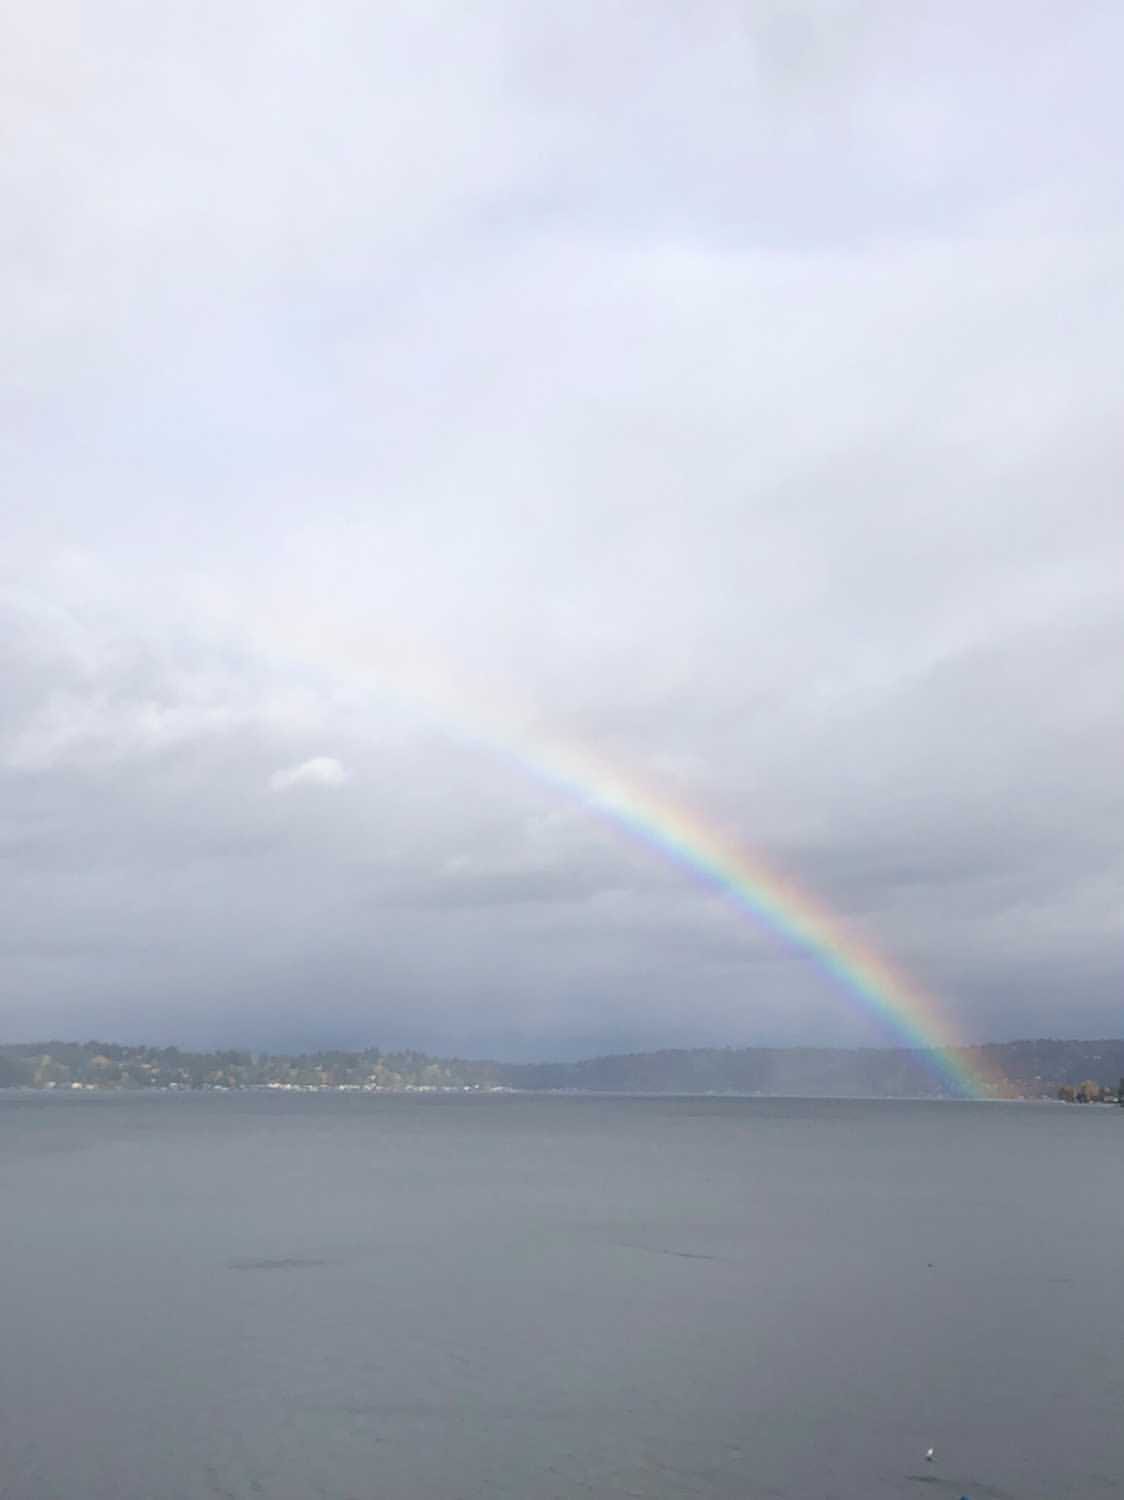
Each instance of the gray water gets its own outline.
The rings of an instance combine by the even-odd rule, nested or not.
[[[166,1497],[651,1497],[1092,1496],[1120,1494],[1124,1460],[1124,1111],[1093,1107],[700,1099],[235,1095],[63,1097],[0,1095],[0,1494],[7,1500],[162,1500]]]

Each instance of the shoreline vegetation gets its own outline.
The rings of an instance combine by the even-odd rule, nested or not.
[[[452,1093],[566,1092],[803,1095],[844,1098],[955,1098],[959,1096],[944,1080],[933,1055],[907,1049],[758,1048],[706,1048],[609,1055],[575,1062],[509,1063],[436,1057],[416,1051],[327,1050],[291,1055],[232,1049],[202,1051],[89,1041],[84,1043],[53,1041],[0,1045],[0,1087],[68,1092],[269,1090],[283,1092]],[[985,1062],[990,1074],[1005,1080],[991,1091],[990,1098],[1117,1104],[1124,1098],[1124,1040],[1073,1041],[1042,1039],[957,1048],[956,1059],[968,1065]]]

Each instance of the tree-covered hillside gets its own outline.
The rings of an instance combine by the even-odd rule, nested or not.
[[[955,1090],[932,1054],[904,1049],[748,1048],[674,1050],[605,1056],[576,1062],[518,1064],[433,1057],[416,1051],[330,1050],[294,1056],[230,1050],[203,1052],[108,1043],[49,1041],[0,1047],[0,1086],[64,1089],[348,1088],[387,1091],[458,1089],[578,1090],[599,1092],[677,1092],[817,1095],[851,1097],[949,1097]],[[957,1056],[968,1071],[1006,1080],[995,1091],[1000,1097],[1056,1097],[1065,1086],[1079,1091],[1089,1082],[1114,1091],[1124,1072],[1124,1040],[1074,1041],[1043,1039],[961,1049]]]

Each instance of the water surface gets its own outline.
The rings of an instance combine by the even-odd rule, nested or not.
[[[0,1094],[0,1495],[6,1500],[164,1500],[173,1497],[449,1497],[872,1497],[1057,1497],[1119,1494],[1124,1463],[1124,1111],[1092,1107],[710,1099],[328,1095],[66,1096]]]

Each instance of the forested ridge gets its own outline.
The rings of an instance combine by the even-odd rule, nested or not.
[[[437,1057],[416,1051],[326,1050],[293,1055],[231,1049],[206,1051],[89,1041],[80,1043],[53,1040],[0,1046],[0,1087],[107,1089],[337,1088],[379,1091],[486,1090],[796,1094],[853,1097],[949,1097],[957,1091],[935,1055],[907,1049],[757,1048],[706,1048],[618,1054],[566,1062],[517,1063]],[[1077,1097],[1092,1084],[1115,1091],[1124,1071],[1124,1040],[1071,1040],[1037,1039],[957,1049],[953,1058],[970,1072],[1005,1080],[993,1090],[999,1097],[1053,1098],[1069,1089]]]

